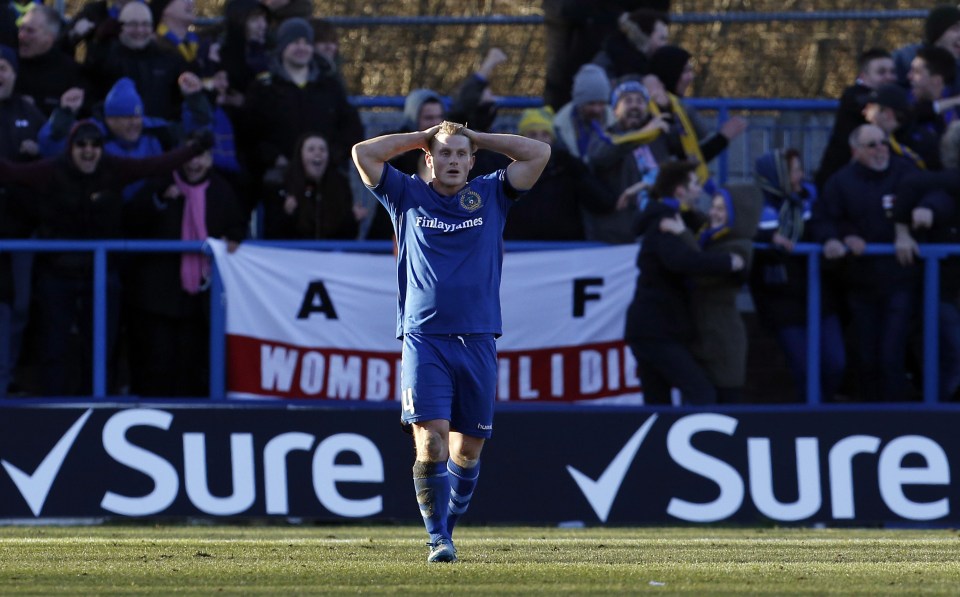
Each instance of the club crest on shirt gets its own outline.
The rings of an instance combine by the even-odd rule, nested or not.
[[[469,212],[474,212],[482,206],[482,199],[479,193],[471,189],[467,188],[460,192],[459,199],[460,206],[465,210]]]

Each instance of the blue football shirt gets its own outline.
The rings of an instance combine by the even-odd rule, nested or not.
[[[517,194],[508,183],[505,169],[474,179],[453,196],[442,196],[416,175],[407,176],[386,163],[379,184],[370,190],[390,213],[398,243],[398,315],[397,338],[406,333],[440,334],[503,333],[499,294],[502,269],[503,241],[502,236],[506,215],[513,202],[507,194]]]

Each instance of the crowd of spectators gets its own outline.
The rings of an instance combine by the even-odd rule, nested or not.
[[[686,102],[698,57],[671,43],[669,1],[544,2],[549,61],[545,73],[544,107],[523,111],[516,132],[551,144],[554,152],[540,180],[511,213],[503,236],[509,240],[586,240],[617,244],[643,242],[637,261],[642,271],[625,330],[651,404],[679,399],[688,403],[742,402],[748,344],[736,297],[748,287],[761,323],[781,346],[800,398],[806,385],[806,258],[792,254],[797,242],[821,243],[825,260],[820,328],[821,390],[825,400],[902,401],[917,398],[914,360],[919,306],[917,242],[954,242],[960,177],[957,163],[960,111],[960,8],[945,5],[932,8],[917,45],[864,51],[841,99],[826,152],[811,179],[796,148],[777,148],[756,160],[756,184],[719,187],[711,177],[709,164],[749,127],[738,115],[713,128]],[[349,148],[367,136],[358,113],[348,100],[335,28],[315,15],[311,0],[228,0],[219,25],[198,29],[193,0],[93,0],[69,19],[41,3],[0,2],[0,237],[55,239],[128,238],[189,240],[216,237],[237,243],[252,234],[269,239],[391,239],[392,227],[386,212],[363,191],[348,163]],[[116,257],[108,266],[108,351],[111,391],[148,396],[205,395],[208,262],[202,256],[169,254]],[[88,393],[92,260],[81,253],[39,254],[0,252],[0,397],[12,393],[63,395]],[[492,47],[456,90],[412,89],[405,99],[401,130],[424,130],[447,118],[489,131],[500,108],[492,82],[497,67],[513,58]],[[952,400],[960,385],[960,316],[954,258],[945,260],[941,288],[941,400]],[[405,174],[427,176],[422,151],[412,151],[391,162]],[[480,153],[470,177],[504,168],[503,155]],[[864,255],[867,243],[894,244],[893,256]],[[773,248],[754,252],[752,240]]]

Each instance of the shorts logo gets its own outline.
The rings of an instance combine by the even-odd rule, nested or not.
[[[482,205],[482,200],[480,194],[470,188],[462,190],[459,196],[460,207],[469,212],[473,212],[479,209]]]
[[[493,426],[492,424],[490,425],[478,424],[478,429],[483,430],[492,430]]]

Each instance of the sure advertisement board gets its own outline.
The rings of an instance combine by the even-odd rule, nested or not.
[[[503,407],[497,415],[493,438],[484,450],[481,480],[465,522],[552,524],[578,520],[588,525],[716,523],[956,525],[960,520],[955,465],[960,461],[960,411],[949,406],[933,408],[749,408],[708,410],[562,406],[547,408]],[[209,517],[213,519],[262,518],[337,520],[420,520],[411,482],[412,442],[399,428],[396,404],[367,405],[363,408],[275,407],[155,403],[129,406],[87,404],[4,408],[0,428],[0,517],[4,520]]]
[[[953,459],[960,451],[956,431],[960,412],[947,406],[938,410],[825,408],[816,411],[789,407],[718,411],[629,407],[503,408],[497,415],[495,434],[483,453],[483,475],[468,517],[478,523],[678,524],[689,523],[871,524],[880,522],[952,526],[959,521]],[[173,517],[419,520],[411,482],[412,442],[400,429],[394,403],[364,408],[268,408],[163,404],[130,406],[85,404],[76,406],[4,408],[0,431],[0,519]]]

